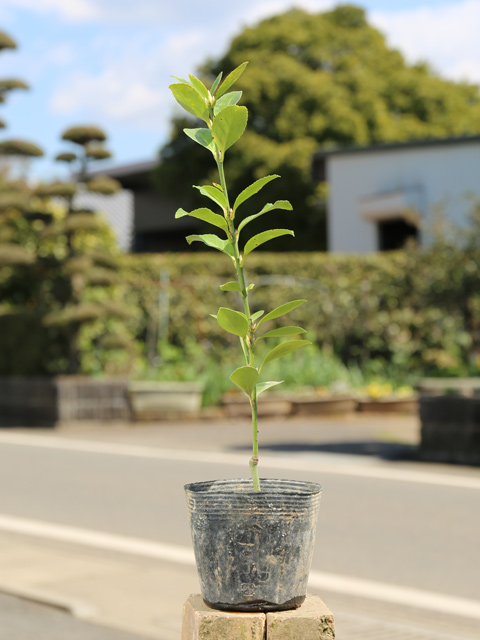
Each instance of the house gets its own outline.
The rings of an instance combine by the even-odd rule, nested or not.
[[[134,231],[133,224],[134,200],[132,191],[123,189],[113,195],[104,195],[97,193],[90,192],[86,190],[80,190],[74,197],[74,207],[81,208],[91,209],[99,212],[114,231],[118,245],[121,251],[126,252],[130,252],[133,242],[133,235]]]
[[[447,220],[459,226],[466,225],[474,201],[480,202],[480,136],[438,139],[318,152],[314,157],[313,174],[315,179],[328,183],[327,224],[328,249],[333,252],[364,253],[401,248],[409,237],[417,238],[420,244],[429,244],[429,230],[434,222],[436,210],[442,212]]]
[[[125,191],[129,193],[130,201],[129,221],[130,229],[130,237],[129,246],[125,249],[137,253],[148,252],[185,251],[188,247],[185,242],[185,235],[198,231],[199,223],[195,219],[186,217],[175,220],[175,211],[182,206],[188,208],[188,199],[175,199],[163,194],[156,189],[151,175],[158,164],[158,159],[139,163],[125,165],[89,172],[89,176],[102,175],[107,175],[119,181]],[[111,218],[112,224],[118,235],[118,222]]]

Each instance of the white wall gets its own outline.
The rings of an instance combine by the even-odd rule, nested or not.
[[[120,250],[124,252],[130,252],[132,241],[134,214],[134,205],[133,192],[123,189],[116,193],[108,196],[86,191],[80,191],[75,197],[74,202],[75,206],[90,208],[95,210],[103,216],[112,228],[115,234]]]
[[[330,251],[361,253],[378,251],[376,222],[364,220],[359,211],[359,200],[363,198],[387,192],[416,189],[421,191],[423,204],[421,214],[424,230],[421,234],[424,242],[427,235],[425,228],[432,224],[434,207],[442,206],[449,220],[460,225],[465,224],[470,207],[467,194],[475,194],[480,202],[480,141],[471,142],[454,142],[424,146],[337,153],[327,156],[327,180],[329,184],[328,219],[328,246]]]

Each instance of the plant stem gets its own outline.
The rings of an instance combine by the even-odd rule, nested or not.
[[[250,460],[249,464],[252,477],[254,491],[260,491],[260,482],[258,472],[258,435],[257,412],[257,398],[256,389],[255,389],[250,400],[252,412],[252,457]]]
[[[223,161],[220,157],[217,150],[216,160],[221,186],[226,199],[228,208],[225,214],[228,226],[228,235],[234,251],[234,262],[242,297],[245,314],[250,322],[251,316],[242,258],[238,246],[238,236],[235,230],[233,218],[230,207],[223,165]],[[250,401],[252,417],[252,456],[249,463],[253,484],[254,491],[260,491],[260,482],[258,472],[258,428],[257,393],[255,388],[250,397]],[[247,365],[254,367],[254,354],[253,331],[250,329],[245,339],[241,339]]]
[[[218,153],[217,156],[216,161],[217,165],[219,174],[220,182],[223,192],[227,201],[228,207],[229,210],[230,208],[229,203],[228,192],[226,184],[225,175],[224,173],[223,162],[222,160],[218,159]],[[227,217],[229,213],[229,211],[228,210],[226,213]]]

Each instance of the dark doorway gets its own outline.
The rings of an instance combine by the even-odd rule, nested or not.
[[[411,238],[418,239],[418,228],[415,226],[407,222],[402,218],[395,218],[395,219],[379,221],[378,224],[378,247],[380,251],[384,251],[400,249],[404,246],[407,240]]]

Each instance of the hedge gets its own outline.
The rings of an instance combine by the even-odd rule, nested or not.
[[[249,256],[247,277],[255,286],[252,292],[253,310],[269,310],[286,300],[306,298],[308,302],[277,322],[303,325],[308,331],[308,337],[321,347],[339,356],[344,363],[389,368],[406,373],[410,371],[425,374],[466,373],[477,339],[476,332],[480,321],[480,272],[469,255],[459,250],[439,250],[431,251],[412,250],[364,256],[347,256],[318,253],[257,253]],[[219,285],[233,277],[232,266],[223,254],[197,253],[125,256],[122,266],[122,281],[127,284],[129,303],[142,311],[138,334],[144,340],[159,321],[159,293],[167,300],[166,281],[168,277],[168,342],[180,346],[194,340],[217,352],[235,341],[219,329],[211,315],[221,306],[239,307],[238,294],[219,291]],[[167,308],[165,303],[160,314],[166,316]],[[165,326],[165,316],[159,322]]]
[[[347,365],[354,364],[369,372],[377,370],[382,376],[435,375],[461,375],[479,373],[475,358],[480,352],[480,251],[475,242],[461,249],[447,243],[440,243],[430,250],[411,248],[405,251],[363,256],[347,256],[318,253],[251,253],[246,276],[255,286],[252,292],[253,310],[269,310],[288,300],[305,298],[309,301],[276,322],[303,325],[308,331],[307,337],[324,350],[339,357]],[[112,321],[106,326],[101,319],[85,326],[82,341],[82,365],[84,373],[123,373],[139,366],[145,357],[153,364],[159,364],[158,342],[184,350],[195,341],[205,352],[220,360],[231,345],[237,354],[236,337],[225,334],[210,315],[221,306],[239,306],[238,294],[219,290],[219,285],[233,278],[233,266],[225,256],[212,251],[203,253],[142,254],[122,256],[115,298],[130,311],[122,334]],[[36,321],[35,309],[25,318],[3,313],[0,305],[0,374],[20,374],[62,373],[65,365],[65,336],[53,333]],[[122,348],[133,337],[134,348]],[[115,336],[118,348],[104,334]]]

